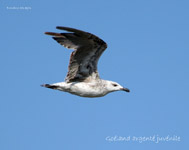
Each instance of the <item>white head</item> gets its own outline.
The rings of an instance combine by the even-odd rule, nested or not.
[[[127,88],[125,88],[119,84],[115,82],[106,80],[105,83],[106,81],[106,88],[108,92],[109,94],[109,92],[120,91],[130,92],[131,91]]]

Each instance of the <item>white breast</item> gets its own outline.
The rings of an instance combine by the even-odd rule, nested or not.
[[[92,83],[78,82],[80,83],[74,83],[70,84],[70,88],[69,92],[73,94],[78,95],[84,97],[99,97],[103,96],[107,94],[103,88],[102,86],[97,86],[96,84]]]

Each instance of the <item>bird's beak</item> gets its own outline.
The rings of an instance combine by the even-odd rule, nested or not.
[[[129,92],[131,91],[127,88],[122,88],[123,91]]]

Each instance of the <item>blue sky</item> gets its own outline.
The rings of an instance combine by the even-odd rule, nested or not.
[[[1,13],[1,42],[0,46],[1,82],[0,107],[0,150],[39,150],[43,149],[48,150],[61,150],[88,149],[93,150],[102,149],[113,150],[117,149],[121,150],[130,149],[177,150],[179,149],[186,150],[188,146],[188,128],[189,124],[188,117],[189,109],[188,111],[189,97],[188,91],[189,79],[189,62],[188,58],[189,54],[189,16],[188,1],[168,0],[160,0],[156,1],[146,0],[116,0],[104,1],[98,0],[92,1],[82,0],[78,1],[74,0],[33,1],[29,0],[21,0],[17,1],[9,0],[3,0],[0,7]],[[101,78],[118,82],[131,90],[131,93],[119,92],[115,92],[101,98],[84,98],[75,96],[68,93],[61,92],[40,87],[41,84],[48,83],[53,83],[63,81],[66,74],[69,59],[70,51],[62,47],[49,37],[43,34],[46,31],[57,31],[55,26],[65,26],[77,28],[97,35],[107,42],[108,47],[100,59],[98,68]],[[146,138],[151,136],[162,137],[162,138],[176,136],[180,137],[180,141],[167,141],[156,143],[152,141],[141,142],[132,140],[133,137],[142,137]],[[107,138],[120,137],[131,137],[131,141],[108,141]]]

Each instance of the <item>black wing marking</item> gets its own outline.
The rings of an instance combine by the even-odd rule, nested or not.
[[[74,49],[74,50],[71,54],[70,59],[67,76],[66,77],[66,82],[70,82],[87,80],[88,79],[99,78],[99,77],[97,69],[97,64],[99,59],[101,55],[107,47],[107,44],[102,40],[96,36],[90,33],[75,29],[67,27],[57,27],[57,29],[65,30],[73,33],[61,33],[45,32],[45,34],[53,36],[54,41],[55,40],[62,45],[67,48]]]

